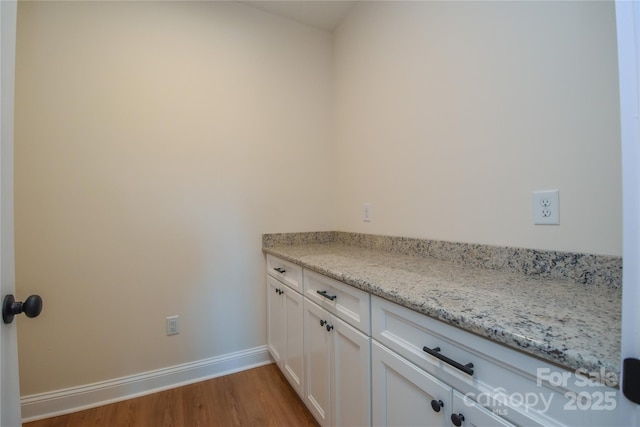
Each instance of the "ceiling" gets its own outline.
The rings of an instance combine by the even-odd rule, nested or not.
[[[311,0],[299,0],[297,1],[241,1],[241,3],[254,7],[258,9],[284,17],[322,30],[331,32],[335,29],[352,8],[356,2],[355,1],[327,0],[323,1]]]

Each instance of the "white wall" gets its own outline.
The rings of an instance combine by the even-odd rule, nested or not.
[[[525,2],[360,2],[333,38],[329,35],[232,2],[20,2],[18,11],[15,156],[16,260],[18,295],[42,294],[46,305],[39,321],[19,321],[22,395],[91,383],[246,349],[265,344],[265,304],[261,233],[338,229],[348,231],[616,255],[621,254],[620,146],[614,11],[611,3]],[[532,226],[531,191],[560,188],[561,226]],[[163,319],[174,314],[181,315],[181,335],[166,338]],[[373,203],[373,223],[361,222],[362,202]]]
[[[335,221],[338,230],[532,248],[621,255],[621,172],[615,18],[613,2],[361,2],[339,29],[335,41],[337,122],[336,159],[336,188]],[[559,188],[561,226],[533,226],[532,191]],[[373,223],[364,223],[361,219],[363,201],[373,204]]]
[[[230,2],[20,2],[18,10],[15,157],[16,261],[19,296],[41,293],[45,310],[37,321],[19,321],[21,382],[23,395],[81,385],[264,345],[266,341],[264,268],[260,234],[264,232],[330,230],[330,191],[327,180],[331,57],[331,35]],[[165,337],[165,316],[180,315],[181,334]]]

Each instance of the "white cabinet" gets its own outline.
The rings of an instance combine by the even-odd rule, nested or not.
[[[316,273],[309,271],[287,261],[267,255],[267,344],[270,353],[287,379],[322,426],[371,426],[370,335],[370,294]],[[308,297],[303,297],[305,291]]]
[[[284,332],[285,319],[283,289],[283,285],[271,277],[267,277],[267,347],[272,357],[278,366],[281,366],[281,362],[284,355],[284,349],[286,336]]]
[[[372,359],[373,401],[373,426],[417,426],[422,425],[431,427],[448,426],[497,427],[515,427],[514,425],[491,412],[461,394],[400,356],[373,341]]]
[[[304,306],[304,344],[305,366],[305,378],[304,399],[305,403],[314,416],[322,426],[328,426],[331,421],[330,405],[331,365],[331,327],[335,328],[331,322],[330,316],[327,311],[305,299]]]
[[[370,335],[370,295],[366,292],[309,270],[304,270],[304,297],[311,301],[347,322],[367,335]]]
[[[559,367],[377,297],[372,297],[372,374],[374,425],[406,425],[433,415],[426,404],[429,399],[442,400],[444,414],[447,418],[447,425],[482,427],[507,426],[588,426],[621,425],[616,408],[619,394],[616,390],[594,382]],[[434,381],[450,389],[449,397],[441,397],[435,391],[446,394],[443,388],[436,388]],[[434,420],[432,425],[441,425]]]
[[[373,426],[412,426],[416,425],[441,426],[505,427],[514,425],[491,412],[457,391],[452,385],[468,390],[477,385],[478,369],[482,377],[489,369],[476,353],[468,352],[447,340],[448,335],[439,333],[425,327],[433,320],[417,313],[375,297],[372,301],[373,333],[372,366]],[[424,347],[437,349],[436,353],[448,362],[427,353]],[[451,356],[469,363],[460,363],[457,368],[450,365],[458,363]],[[526,420],[525,425],[540,425],[532,420]]]
[[[318,305],[305,298],[304,303],[304,343],[305,365],[305,386],[304,399],[305,403],[319,423],[323,426],[371,426],[370,415],[371,402],[370,397],[370,338]]]
[[[269,352],[287,379],[301,398],[303,394],[304,379],[303,337],[303,298],[301,294],[293,290],[286,285],[270,276],[267,276],[267,344]]]
[[[416,426],[423,425],[433,427],[444,426],[503,427],[515,427],[511,423],[484,408],[438,379],[374,340],[372,344],[372,401],[374,426]]]
[[[331,403],[333,418],[332,426],[366,426],[371,425],[371,391],[370,370],[371,338],[352,327],[337,317],[332,316],[334,330],[332,342],[332,359],[331,370],[332,374]]]
[[[540,426],[549,427],[626,425],[617,409],[621,398],[619,390],[589,381],[582,373],[572,372],[386,300],[276,257],[267,255],[267,338],[269,351],[283,373],[321,426],[412,426],[416,425],[478,427]]]
[[[400,356],[373,340],[372,347],[372,388],[373,426],[428,426],[433,427],[450,425],[449,415],[451,411],[451,396],[452,388]]]
[[[302,267],[288,261],[275,257],[271,255],[267,255],[266,261],[267,263],[267,273],[301,294],[303,293],[303,288]]]

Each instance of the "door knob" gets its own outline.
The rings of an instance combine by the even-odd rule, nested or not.
[[[21,313],[25,313],[26,316],[30,318],[36,317],[41,313],[43,304],[42,299],[39,295],[32,295],[27,298],[25,302],[17,302],[12,294],[9,294],[5,296],[2,308],[2,316],[4,324],[8,324],[12,323],[14,316]]]

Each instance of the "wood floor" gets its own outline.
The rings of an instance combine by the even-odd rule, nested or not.
[[[266,366],[138,398],[70,414],[24,424],[23,427],[184,427],[233,426],[318,426],[313,417],[280,372],[274,363]]]

